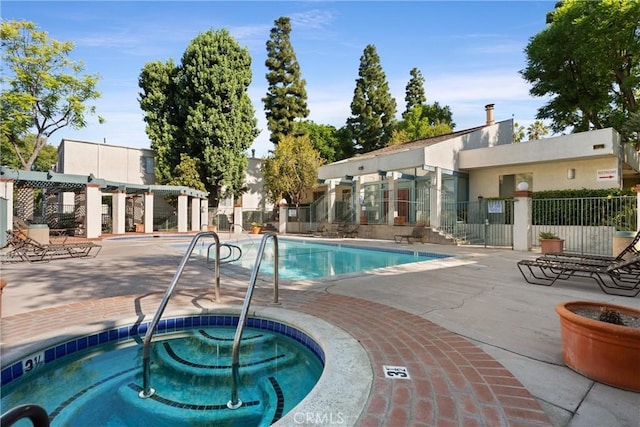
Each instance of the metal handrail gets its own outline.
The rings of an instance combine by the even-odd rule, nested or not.
[[[220,256],[219,249],[220,247],[218,234],[214,232],[199,232],[193,238],[175,273],[171,283],[166,291],[153,319],[146,332],[143,344],[143,388],[139,393],[139,397],[144,398],[150,397],[156,392],[150,385],[150,343],[156,328],[180,277],[188,260],[191,255],[198,240],[203,237],[213,237],[216,243],[215,272],[215,295],[216,301],[220,301],[219,289],[220,285],[220,277],[219,260]]]
[[[246,319],[262,259],[264,254],[266,243],[269,238],[273,238],[274,244],[274,286],[273,303],[278,304],[278,244],[277,235],[272,232],[266,232],[263,236],[256,257],[256,262],[253,269],[242,309],[238,322],[234,338],[232,350],[232,383],[231,398],[227,404],[228,409],[236,409],[242,406],[242,402],[238,397],[239,371],[239,352],[240,342],[246,323]]]
[[[242,256],[242,250],[239,246],[227,243],[223,243],[218,246],[224,247],[229,249],[229,254],[223,258],[219,258],[221,263],[224,261],[224,263],[228,263],[233,262],[239,260]],[[217,245],[215,243],[211,243],[207,248],[207,263],[209,263],[210,259],[211,248]],[[237,257],[229,260],[233,254],[233,249],[237,249],[238,253]]]
[[[9,427],[19,420],[27,418],[31,421],[34,427],[49,427],[50,425],[49,417],[45,409],[40,406],[33,404],[25,404],[14,407],[3,414],[0,418],[0,425],[2,426]]]

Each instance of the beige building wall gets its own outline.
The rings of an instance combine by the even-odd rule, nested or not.
[[[493,167],[485,169],[476,169],[469,172],[470,194],[469,200],[475,200],[478,196],[489,197],[499,197],[500,176],[524,174],[533,175],[529,190],[534,192],[538,191],[555,190],[561,189],[566,190],[587,188],[592,189],[600,189],[619,188],[617,169],[617,158],[598,158],[596,159],[549,162],[542,164],[534,164],[498,167]],[[613,171],[611,179],[605,171]]]
[[[143,149],[80,141],[68,140],[63,139],[58,149],[58,172],[70,174],[85,175],[93,174],[98,178],[113,181],[124,182],[134,184],[155,184],[154,165],[154,151],[150,149]]]

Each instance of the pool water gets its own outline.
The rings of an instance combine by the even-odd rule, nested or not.
[[[366,271],[373,269],[444,258],[448,255],[399,249],[375,249],[358,247],[346,244],[328,244],[312,242],[304,240],[283,239],[279,237],[278,242],[279,258],[278,262],[279,270],[279,277],[291,280],[313,279]],[[259,244],[256,240],[250,241],[232,242],[242,249],[242,256],[239,260],[231,263],[249,269],[253,269]],[[260,267],[260,273],[264,275],[273,275],[273,242],[269,241],[266,247],[264,257]],[[206,256],[206,250],[200,250],[199,254]]]
[[[32,403],[44,407],[50,417],[52,426],[211,426],[267,426],[278,420],[295,406],[310,392],[322,373],[324,363],[310,349],[291,338],[269,330],[250,328],[245,329],[240,349],[240,381],[238,396],[244,405],[236,410],[229,410],[226,405],[230,398],[231,370],[231,352],[235,327],[207,326],[162,335],[162,339],[152,344],[151,385],[156,391],[154,397],[143,399],[137,397],[142,385],[141,346],[134,341],[97,346],[89,351],[81,351],[54,361],[2,387],[2,412],[21,404]],[[30,421],[20,420],[15,426],[31,426]]]

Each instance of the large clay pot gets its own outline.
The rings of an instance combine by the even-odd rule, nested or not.
[[[589,318],[575,313],[577,309],[586,309],[598,312],[602,307],[607,307],[635,317],[640,316],[640,310],[622,306],[596,302],[575,301],[562,303],[556,305],[556,311],[560,317],[562,345],[562,357],[566,365],[577,372],[596,381],[619,388],[640,392],[640,328],[613,324]]]
[[[563,252],[564,240],[560,239],[540,239],[541,249],[541,254],[552,253],[558,253]]]

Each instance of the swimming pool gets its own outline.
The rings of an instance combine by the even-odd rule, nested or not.
[[[145,332],[147,325],[123,327],[76,339],[28,356],[2,371],[3,396],[2,403],[3,411],[24,403],[38,404],[46,409],[53,425],[136,426],[140,425],[169,426],[227,425],[266,426],[278,421],[307,395],[319,378],[323,370],[324,352],[316,342],[303,332],[290,326],[268,319],[248,318],[240,351],[241,381],[239,393],[244,405],[236,410],[230,410],[225,406],[230,396],[230,369],[231,347],[238,316],[197,316],[162,320],[158,327],[163,341],[154,342],[152,380],[157,391],[151,399],[138,398],[141,382],[140,347],[133,338]],[[120,338],[129,337],[124,343]]]
[[[305,240],[278,238],[279,260],[279,277],[292,280],[314,279],[352,273],[356,273],[374,269],[449,257],[449,255],[403,249],[394,249],[368,248],[342,243],[321,243]],[[239,260],[231,263],[251,270],[255,263],[258,242],[254,240],[242,240],[234,243],[242,249],[242,256]],[[268,242],[260,269],[260,274],[273,275],[273,242]],[[206,248],[200,247],[193,251],[203,256],[207,256]],[[186,249],[187,245],[179,245],[180,248]]]

